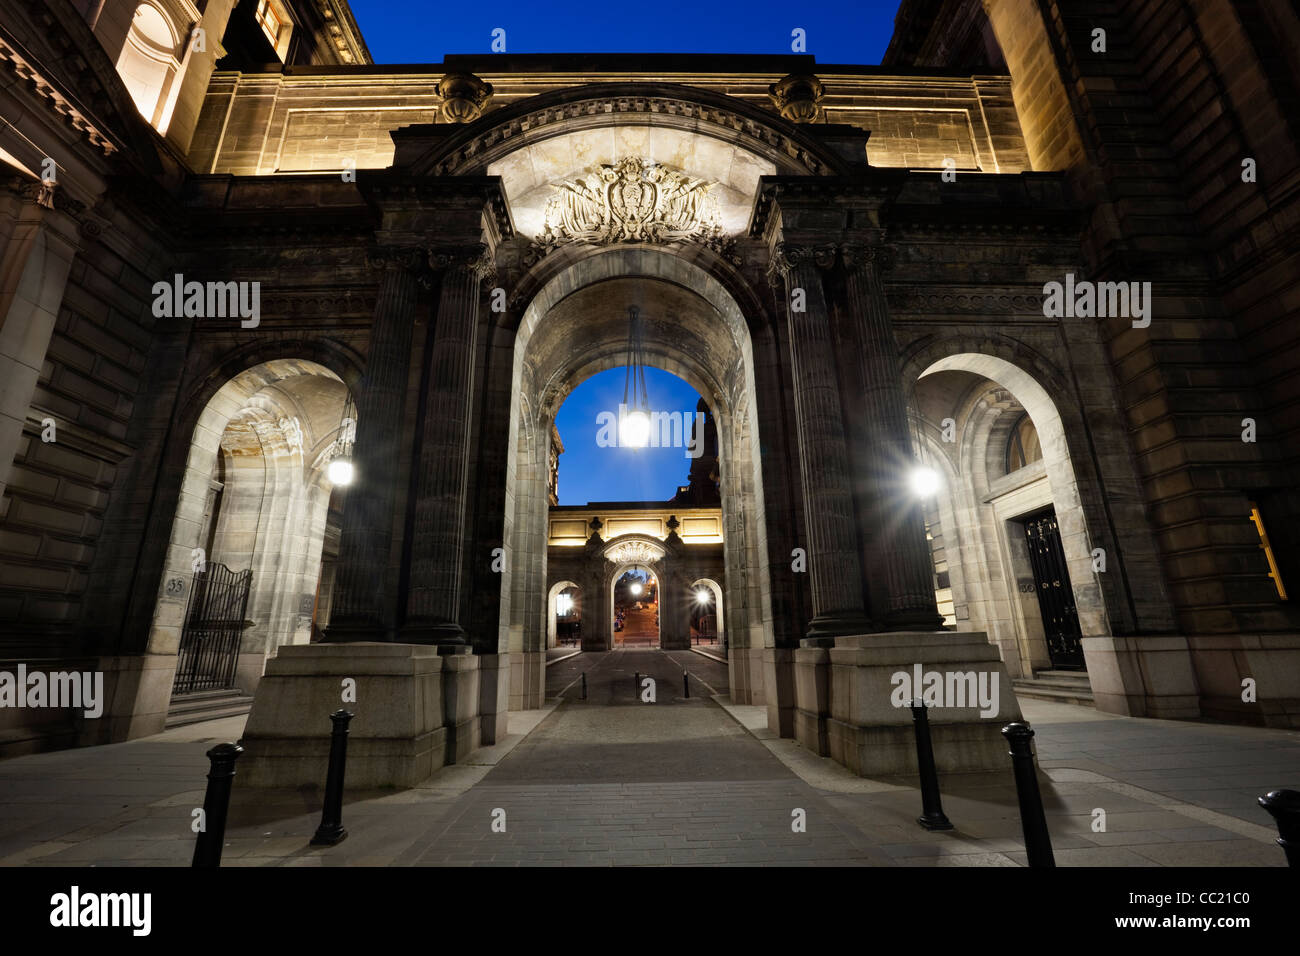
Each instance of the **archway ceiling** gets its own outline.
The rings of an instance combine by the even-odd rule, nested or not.
[[[638,306],[643,322],[646,363],[681,376],[700,392],[716,413],[726,414],[728,402],[722,401],[737,377],[735,370],[742,367],[742,352],[721,314],[694,292],[666,282],[637,277],[621,277],[587,286],[558,302],[543,319],[541,329],[530,344],[526,362],[537,386],[543,388],[547,399],[543,414],[552,416],[568,393],[586,378],[603,368],[624,365],[628,332],[627,306]]]
[[[518,234],[535,239],[543,230],[546,203],[557,194],[556,185],[577,178],[598,165],[614,164],[622,158],[635,157],[679,170],[690,176],[716,184],[709,193],[718,201],[725,235],[740,235],[746,230],[756,197],[760,177],[777,173],[774,163],[739,146],[705,134],[661,126],[622,124],[598,128],[577,130],[525,145],[487,166],[488,175],[500,175]]]

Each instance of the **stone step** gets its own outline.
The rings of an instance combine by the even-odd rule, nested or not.
[[[1031,679],[1022,678],[1013,680],[1013,688],[1017,696],[1087,706],[1096,706],[1089,681],[1085,673],[1068,671],[1040,671]]]
[[[173,698],[165,724],[166,729],[184,726],[200,722],[249,714],[254,698],[238,690],[196,692]]]

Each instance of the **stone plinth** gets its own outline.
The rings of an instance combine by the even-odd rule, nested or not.
[[[440,767],[464,755],[479,741],[477,660],[471,655],[440,657],[435,646],[378,643],[284,645],[267,664],[241,742],[246,752],[237,763],[237,785],[256,787],[321,787],[325,785],[331,729],[329,714],[343,707],[356,714],[350,725],[345,781],[348,789],[414,786]],[[345,677],[356,680],[356,702],[344,703],[341,696]]]
[[[943,632],[887,632],[807,641],[795,652],[796,738],[809,749],[833,759],[862,776],[917,773],[914,731],[910,707],[893,705],[898,685],[893,676],[901,672],[913,676],[918,663],[923,673],[936,672],[945,676],[961,673],[983,674],[991,691],[996,676],[995,710],[984,715],[979,706],[931,706],[929,717],[938,772],[1008,770],[1011,766],[1000,728],[1022,716],[1009,677],[997,651],[983,632]]]

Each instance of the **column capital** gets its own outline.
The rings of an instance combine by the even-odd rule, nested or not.
[[[893,247],[879,242],[869,242],[868,241],[847,241],[840,244],[839,251],[845,270],[849,272],[855,272],[872,266],[881,271],[889,270],[893,266],[895,257]]]
[[[375,244],[366,251],[366,260],[369,267],[378,271],[398,270],[409,272],[427,288],[429,284],[429,276],[427,252],[418,246],[404,246],[385,244]]]
[[[777,276],[783,279],[788,279],[791,272],[803,266],[811,264],[824,272],[834,267],[836,256],[836,245],[830,242],[813,244],[778,241],[771,249],[768,274],[770,282]]]
[[[494,258],[490,245],[483,242],[449,245],[439,245],[427,247],[427,265],[434,273],[438,274],[456,269],[464,269],[472,272],[479,281],[494,281],[496,270]]]

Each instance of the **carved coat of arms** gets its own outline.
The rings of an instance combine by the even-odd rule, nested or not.
[[[722,223],[718,200],[709,193],[714,184],[639,158],[628,157],[612,165],[600,165],[577,179],[556,184],[557,193],[545,207],[545,229],[536,244],[543,255],[563,243],[671,242],[692,240],[723,250]]]

